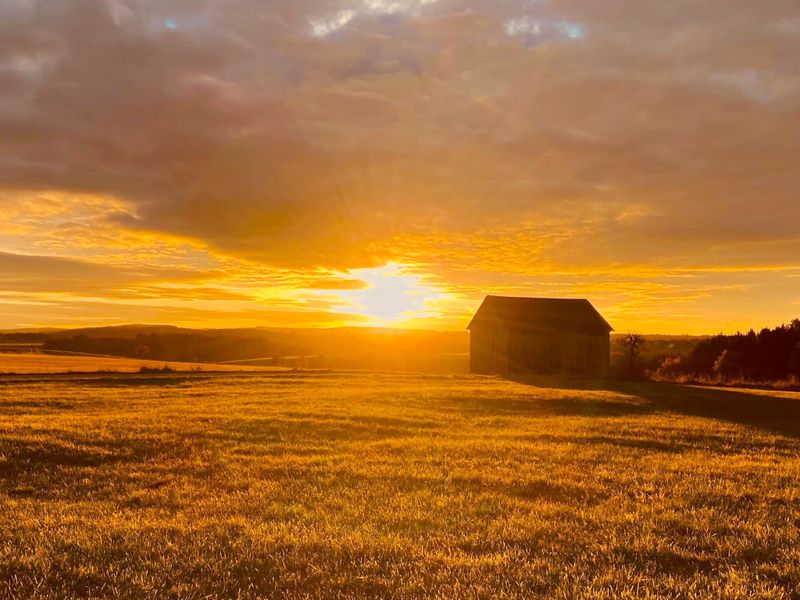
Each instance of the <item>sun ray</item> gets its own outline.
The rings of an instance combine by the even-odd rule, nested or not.
[[[448,294],[413,271],[412,266],[393,263],[388,263],[381,267],[349,270],[348,275],[363,281],[367,284],[363,289],[343,290],[337,294],[345,304],[342,308],[342,312],[360,314],[368,317],[370,325],[388,327],[398,327],[407,326],[422,319],[432,319],[441,316],[436,304],[447,299]]]

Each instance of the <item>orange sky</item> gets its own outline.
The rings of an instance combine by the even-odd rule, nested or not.
[[[274,2],[171,0],[11,0],[0,7],[0,327],[73,326],[143,322],[203,327],[371,325],[461,330],[485,294],[588,297],[619,332],[708,333],[777,325],[800,315],[800,7],[795,0],[672,2],[641,0],[279,0]]]

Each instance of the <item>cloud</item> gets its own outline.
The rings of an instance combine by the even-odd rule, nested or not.
[[[368,287],[367,282],[357,279],[340,278],[331,277],[327,278],[301,282],[300,284],[304,289],[327,290],[359,290]]]
[[[549,39],[560,39],[572,41],[579,41],[584,39],[586,35],[585,28],[579,23],[568,21],[554,21],[542,19],[529,15],[524,15],[520,17],[511,18],[505,22],[504,27],[507,35],[511,37],[519,36],[527,38],[529,44],[534,45]]]
[[[332,17],[325,19],[311,19],[310,22],[313,35],[317,37],[325,37],[347,25],[356,16],[356,12],[352,10],[341,10]]]
[[[533,291],[532,277],[547,273],[779,266],[795,266],[800,255],[798,186],[800,169],[800,79],[797,4],[789,0],[713,0],[701,3],[552,0],[466,0],[314,0],[303,2],[106,0],[102,2],[17,0],[0,8],[0,248],[20,254],[48,254],[100,265],[90,280],[123,281],[131,265],[153,268],[215,270],[223,261],[245,270],[259,264],[270,281],[289,271],[288,288],[318,290],[319,270],[336,274],[390,263],[423,265],[431,273],[457,272],[474,283],[472,296],[515,273]],[[30,271],[17,260],[19,286]],[[224,289],[223,277],[211,287]]]
[[[357,18],[365,16],[389,16],[393,15],[418,16],[426,6],[437,4],[438,0],[362,0],[351,4],[351,8],[342,8],[332,15],[327,17],[313,17],[309,19],[312,35],[319,38],[324,38],[340,30]]]
[[[212,271],[198,271],[186,268],[175,268],[143,267],[136,269],[104,265],[82,260],[52,256],[23,255],[19,254],[0,252],[0,286],[5,293],[14,292],[32,292],[65,293],[84,295],[104,295],[118,288],[124,288],[145,283],[149,285],[165,282],[196,283],[218,278],[220,273]]]

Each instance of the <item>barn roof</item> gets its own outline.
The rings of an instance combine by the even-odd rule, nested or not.
[[[492,324],[501,324],[512,330],[551,330],[588,333],[607,333],[614,330],[587,299],[526,298],[493,296],[486,297],[467,328],[471,330],[477,321]]]

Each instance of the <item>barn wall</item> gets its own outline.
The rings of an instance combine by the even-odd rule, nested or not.
[[[515,331],[510,333],[509,342],[509,372],[513,374],[538,373],[556,373],[562,371],[562,354],[561,347],[562,343],[557,334],[546,332],[525,332]]]
[[[497,374],[504,375],[508,373],[508,342],[509,338],[507,330],[501,326],[475,324],[470,332],[470,372],[477,374]]]
[[[509,372],[513,374],[538,373],[549,374],[570,373],[593,377],[606,377],[608,372],[609,348],[609,334],[599,334],[569,333],[548,331],[534,332],[516,331],[509,334]]]
[[[477,374],[497,374],[501,375],[534,373],[551,374],[568,373],[595,378],[604,378],[608,375],[610,344],[610,334],[567,333],[556,331],[529,332],[525,331],[509,331],[502,326],[489,324],[474,324],[470,333],[470,372]]]
[[[610,334],[606,333],[592,336],[590,356],[590,374],[600,378],[608,378],[610,362]]]

